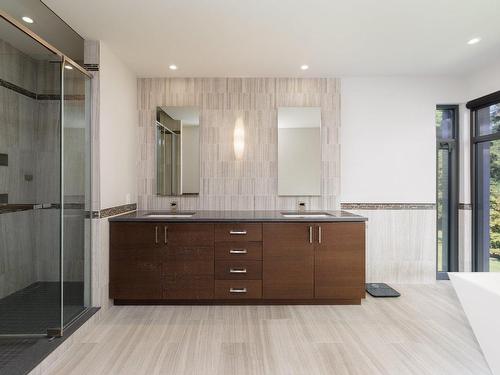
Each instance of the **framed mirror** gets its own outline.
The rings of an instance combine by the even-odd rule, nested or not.
[[[278,196],[319,196],[321,192],[321,141],[320,137],[321,127],[321,109],[316,107],[283,107],[278,109]]]
[[[155,127],[156,131],[156,175],[157,195],[168,196],[199,195],[200,180],[199,121],[199,109],[195,107],[157,107]]]

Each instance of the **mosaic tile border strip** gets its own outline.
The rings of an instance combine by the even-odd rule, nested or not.
[[[25,96],[29,97],[33,99],[37,99],[37,94],[12,83],[9,82],[2,79],[0,79],[0,86],[9,89],[18,93]]]
[[[89,71],[99,71],[99,64],[95,64],[89,63],[87,64],[83,64],[84,68]]]
[[[134,203],[133,204],[129,204],[118,206],[113,207],[100,210],[99,215],[100,218],[104,218],[114,216],[128,212],[137,210],[137,205],[138,204]]]
[[[12,213],[15,212],[33,210],[61,209],[61,203],[37,204],[38,203],[32,204],[10,204],[4,203],[6,204],[0,204],[0,214]],[[64,203],[64,209],[69,210],[82,210],[85,208],[85,204],[81,203]]]
[[[432,203],[341,203],[341,209],[346,210],[436,210],[436,204]]]
[[[23,88],[17,85],[4,80],[0,78],[0,86],[11,90],[32,99],[39,100],[61,100],[61,94],[38,94]],[[86,99],[84,95],[65,95],[64,98],[66,100],[82,100]]]

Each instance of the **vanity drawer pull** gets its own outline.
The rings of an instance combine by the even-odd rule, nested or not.
[[[246,274],[247,273],[247,269],[245,268],[230,268],[229,272],[232,273],[242,274]]]
[[[215,291],[214,295],[216,299],[258,299],[262,298],[262,280],[247,280],[243,281],[225,280],[215,280]]]
[[[230,293],[247,293],[247,289],[245,288],[230,288]]]
[[[241,223],[233,222],[235,223],[216,224],[214,230],[215,228],[215,241],[218,242],[262,242],[262,223]],[[236,245],[231,247],[237,247]]]
[[[215,242],[215,259],[220,260],[235,260],[239,261],[248,260],[262,260],[262,242],[245,241],[246,237],[252,234],[250,233],[246,236],[233,236],[230,239],[227,231],[228,241],[220,242]],[[241,264],[233,264],[233,266],[241,266]]]
[[[248,253],[247,249],[230,249],[229,253],[232,254],[246,254]]]
[[[216,280],[262,280],[262,261],[256,260],[237,260],[239,261],[234,260],[215,260],[214,265],[214,274]],[[237,256],[233,256],[234,259]]]

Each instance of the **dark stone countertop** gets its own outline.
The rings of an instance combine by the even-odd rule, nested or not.
[[[140,210],[122,215],[109,218],[109,222],[178,222],[272,222],[363,222],[369,220],[362,216],[353,214],[346,211],[305,211],[305,213],[327,213],[331,216],[323,217],[316,217],[294,218],[284,217],[281,213],[298,213],[290,211],[177,211],[176,214],[185,214],[195,212],[194,216],[181,218],[177,217],[173,218],[165,217],[151,217],[146,215],[151,214],[173,214],[169,211],[144,211]]]

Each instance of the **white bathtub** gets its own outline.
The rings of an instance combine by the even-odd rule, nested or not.
[[[500,273],[471,273],[449,273],[450,278],[469,321],[493,374],[500,375],[500,326],[499,322],[500,318]]]

